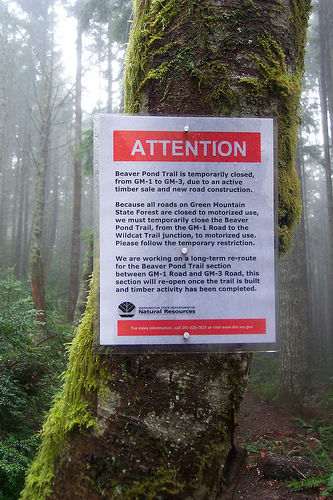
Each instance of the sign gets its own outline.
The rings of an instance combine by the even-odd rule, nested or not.
[[[99,346],[113,346],[115,351],[226,351],[259,349],[274,350],[276,341],[275,237],[274,139],[274,124],[271,118],[162,117],[113,115],[98,115],[95,120],[95,172],[97,217],[99,285]]]

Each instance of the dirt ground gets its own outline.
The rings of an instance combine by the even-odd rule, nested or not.
[[[241,479],[236,497],[238,500],[309,500],[321,498],[321,500],[333,497],[319,496],[320,491],[310,490],[300,492],[291,490],[285,482],[262,477],[257,467],[257,458],[261,451],[266,452],[274,451],[286,455],[295,455],[302,456],[304,452],[304,443],[314,440],[303,427],[299,426],[292,415],[282,411],[275,403],[265,404],[249,389],[245,395],[238,419],[237,438],[237,444],[241,446],[247,445],[249,452],[247,467]]]

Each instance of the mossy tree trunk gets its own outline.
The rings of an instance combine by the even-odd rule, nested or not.
[[[28,477],[22,499],[140,499],[219,500],[233,498],[240,471],[244,462],[244,454],[236,447],[233,439],[235,420],[247,382],[251,354],[129,355],[94,355],[93,350],[93,299],[91,293],[87,309],[73,345],[64,389],[45,424],[43,444]],[[294,168],[297,116],[307,23],[310,0],[259,1],[229,0],[136,0],[136,12],[126,64],[126,111],[132,113],[158,114],[252,116],[277,116],[279,120],[279,239],[281,253],[290,246],[292,229],[300,213],[299,183]]]

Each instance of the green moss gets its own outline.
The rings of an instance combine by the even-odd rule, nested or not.
[[[127,49],[125,83],[125,93],[126,97],[125,112],[132,113],[137,113],[140,107],[142,95],[141,94],[141,89],[146,82],[150,79],[160,78],[162,80],[166,76],[167,72],[157,68],[151,71],[147,71],[150,65],[151,59],[153,55],[160,55],[166,52],[166,46],[170,50],[173,44],[167,44],[159,49],[155,52],[152,48],[157,41],[163,40],[163,35],[171,20],[180,12],[183,1],[165,2],[157,0],[136,0],[133,4],[133,8],[135,13],[135,17],[131,33],[131,41]]]
[[[263,19],[263,7],[253,0],[244,1],[239,8],[220,9],[209,3],[196,0],[137,0],[135,6],[140,15],[136,17],[127,54],[125,78],[125,111],[129,113],[145,112],[144,93],[152,83],[159,102],[169,101],[171,106],[160,109],[172,109],[175,115],[187,111],[191,97],[187,88],[190,88],[197,107],[197,114],[232,116],[276,116],[278,120],[278,195],[279,244],[281,254],[290,248],[293,228],[300,218],[301,204],[299,185],[294,168],[298,121],[297,114],[301,90],[301,81],[304,61],[307,21],[310,9],[310,0],[292,0],[290,16],[291,37],[294,41],[295,59],[287,64],[279,26],[270,26],[269,18]],[[286,7],[280,0],[274,2],[277,15],[286,13]],[[237,65],[243,66],[250,76],[238,77]],[[262,25],[267,26],[267,32],[262,31]],[[251,60],[254,71],[250,67],[249,60]],[[159,87],[164,90],[158,94]]]
[[[160,469],[151,478],[144,480],[138,478],[138,481],[131,487],[127,490],[122,489],[113,495],[113,499],[132,500],[144,499],[147,500],[156,500],[159,496],[168,494],[173,495],[182,491],[185,485],[177,481],[177,471],[173,469]]]
[[[300,217],[301,211],[300,184],[294,168],[296,145],[298,130],[298,109],[301,91],[301,70],[290,73],[287,69],[284,55],[278,43],[266,33],[265,38],[261,38],[259,42],[264,54],[263,58],[257,57],[255,61],[258,68],[258,76],[252,79],[248,78],[241,80],[246,90],[244,97],[251,104],[262,106],[272,95],[278,103],[273,111],[278,120],[278,161],[279,165],[278,176],[278,195],[279,245],[281,253],[285,253],[290,247],[293,229]]]
[[[27,476],[25,488],[21,495],[21,499],[38,500],[46,499],[52,490],[52,480],[54,476],[54,471],[59,459],[60,454],[64,451],[69,434],[75,431],[83,432],[97,426],[92,412],[92,402],[90,394],[102,391],[101,380],[106,380],[107,378],[104,372],[102,358],[93,352],[93,295],[91,291],[87,305],[87,308],[70,349],[70,355],[68,369],[64,375],[64,384],[62,392],[56,399],[43,428],[43,439],[39,452]]]

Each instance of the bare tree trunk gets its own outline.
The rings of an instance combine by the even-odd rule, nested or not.
[[[50,218],[48,231],[47,246],[45,253],[45,271],[47,275],[51,265],[52,256],[55,243],[57,226],[58,216],[58,208],[59,202],[58,198],[59,190],[59,178],[58,173],[55,173],[53,181],[53,189],[52,200],[50,200],[51,207],[50,208],[49,218]]]
[[[113,41],[112,32],[112,28],[111,23],[109,20],[107,30],[107,62],[108,66],[107,73],[107,113],[112,113],[113,105],[113,71],[112,64],[113,60],[112,45],[112,39]]]
[[[30,248],[29,239],[29,211],[30,201],[29,196],[30,192],[29,187],[29,182],[26,182],[26,187],[24,195],[24,212],[23,233],[22,266],[22,275],[24,278],[28,278],[29,268],[29,246]],[[29,176],[27,176],[27,180],[29,180]]]
[[[22,159],[21,160],[20,171],[19,175],[20,179],[20,191],[18,207],[18,221],[17,226],[15,246],[14,259],[14,272],[19,279],[22,260],[22,251],[23,229],[24,206],[26,183],[26,169]]]
[[[42,243],[42,234],[44,210],[46,171],[48,163],[49,145],[50,134],[51,112],[52,69],[48,65],[44,71],[43,90],[40,111],[41,109],[41,122],[38,160],[36,165],[37,169],[37,174],[35,188],[35,198],[31,234],[29,256],[30,280],[36,309],[40,310],[39,319],[45,325],[46,314],[45,299],[44,265],[41,253]]]
[[[332,3],[327,0],[325,0],[324,18],[321,22],[325,23],[325,31],[324,35],[325,39],[326,61],[325,59],[326,67],[327,93],[329,115],[330,119],[330,135],[332,141],[333,135],[333,69],[332,65],[333,57],[332,47],[333,41],[333,34],[331,29],[333,21],[333,7]]]
[[[79,278],[80,254],[81,211],[81,197],[82,181],[81,176],[82,160],[78,156],[79,147],[82,137],[82,119],[81,98],[82,88],[81,90],[82,56],[82,29],[80,21],[78,21],[77,38],[77,46],[76,55],[77,59],[76,66],[75,106],[75,147],[74,170],[74,185],[73,208],[72,235],[70,273],[69,305],[68,312],[68,317],[69,321],[73,321],[78,292]]]
[[[237,415],[247,382],[252,354],[120,355],[96,355],[93,350],[93,292],[90,298],[72,349],[66,385],[46,424],[43,445],[29,475],[22,499],[35,498],[56,499],[62,497],[82,499],[163,500],[224,500],[233,498],[244,462],[244,451],[237,447],[234,436]],[[127,59],[126,88],[126,111],[162,115],[181,115],[279,116],[279,201],[280,247],[283,252],[290,246],[292,228],[300,212],[299,184],[294,166],[297,131],[297,112],[303,63],[309,0],[277,2],[187,0],[156,2],[149,0],[137,0],[135,17]]]
[[[0,211],[0,264],[4,269],[9,265],[11,260],[8,254],[8,245],[7,236],[8,228],[8,186],[9,172],[5,169],[9,167],[8,157],[6,159],[6,132],[8,128],[8,122],[10,105],[10,101],[12,85],[12,71],[11,54],[9,38],[9,21],[10,19],[7,7],[2,1],[0,8],[0,101],[0,172],[2,173]]]
[[[9,19],[8,11],[5,5],[1,4],[0,8],[1,20],[0,49],[0,172],[3,171],[3,162],[4,154],[5,136],[9,104],[9,89],[11,88],[10,67],[10,60],[8,36],[8,17]]]
[[[93,268],[93,236],[89,239],[87,252],[85,260],[83,267],[83,273],[82,273],[78,296],[73,323],[74,327],[77,327],[85,310],[90,289],[90,282],[92,278]]]
[[[16,243],[16,237],[18,220],[19,202],[14,202],[11,207],[11,238],[10,247],[15,249]],[[19,200],[21,191],[20,184],[22,163],[19,152],[17,155],[18,157],[15,165],[14,182],[14,186],[12,186],[13,192],[13,200]],[[12,267],[15,265],[14,257],[14,253],[12,253],[11,260],[10,262]]]
[[[307,263],[305,228],[305,219],[303,213],[300,224],[296,230],[290,252],[280,260],[280,329],[281,339],[280,362],[280,374],[278,400],[280,404],[298,411],[302,410],[304,393],[309,384],[310,377],[309,364],[310,340],[311,325],[309,309],[308,294]],[[300,171],[300,152],[298,147],[298,165]]]
[[[330,315],[330,323],[332,323],[333,298],[333,207],[332,174],[330,151],[330,142],[328,122],[328,104],[327,87],[331,70],[331,62],[327,48],[329,37],[329,31],[327,28],[327,19],[328,13],[326,4],[324,0],[320,0],[318,6],[319,26],[320,48],[320,74],[319,83],[322,125],[324,144],[324,163],[326,186],[327,208],[328,214],[329,236],[329,279]],[[332,335],[327,346],[330,355],[333,350],[333,339]]]
[[[4,167],[2,175],[1,189],[0,212],[0,238],[1,260],[1,267],[6,268],[8,263],[7,260],[7,243],[8,221],[8,171]]]

